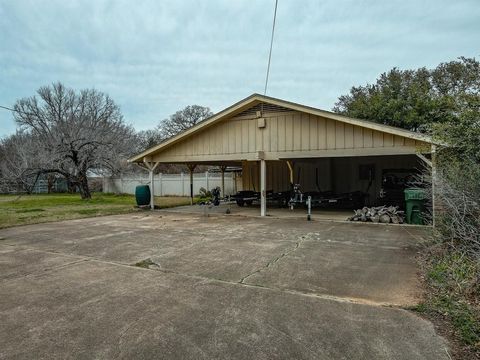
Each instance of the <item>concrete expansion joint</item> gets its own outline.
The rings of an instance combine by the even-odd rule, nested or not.
[[[361,298],[343,297],[330,295],[326,294],[322,294],[310,292],[306,292],[295,290],[287,289],[283,289],[280,291],[287,293],[303,296],[333,301],[337,302],[346,303],[365,305],[379,307],[395,309],[402,310],[410,310],[400,304],[384,302],[379,302]]]
[[[223,279],[185,273],[163,268],[140,267],[133,265],[127,265],[115,262],[105,262],[112,265],[125,266],[143,271],[152,271],[167,274],[171,274],[188,278],[197,279],[208,282],[217,282],[236,286],[240,286],[248,288],[252,288],[265,291],[272,291],[299,296],[344,303],[357,304],[378,307],[409,311],[409,308],[399,304],[384,302],[379,302],[361,298],[342,297],[325,294],[301,291],[292,289],[287,289],[243,282],[236,282]],[[255,272],[244,278],[244,279],[256,273]]]
[[[33,277],[33,278],[46,275],[48,272],[53,271],[64,269],[82,262],[86,262],[91,260],[90,259],[82,258],[73,261],[58,265],[49,267],[42,270],[43,271],[25,273],[21,275],[21,278],[28,278]],[[4,279],[0,279],[0,282],[6,282],[18,280],[14,277],[8,277]]]
[[[282,254],[268,262],[265,266],[244,277],[239,282],[191,274],[183,273],[169,269],[162,268],[156,264],[152,267],[148,266],[144,267],[115,261],[104,260],[93,257],[83,255],[83,256],[67,254],[60,252],[56,252],[49,250],[40,250],[27,247],[7,244],[10,246],[25,250],[33,250],[47,253],[76,258],[75,260],[62,264],[44,269],[40,272],[25,274],[24,277],[40,276],[48,272],[67,268],[82,263],[89,262],[105,264],[133,269],[140,271],[151,271],[180,276],[210,282],[218,282],[232,285],[258,289],[266,291],[272,291],[294,295],[345,303],[359,304],[378,307],[383,307],[407,311],[411,309],[399,304],[380,302],[359,298],[341,297],[311,292],[307,292],[291,289],[286,289],[255,284],[247,283],[246,280],[251,276],[265,270],[282,259],[296,251],[306,240],[313,239],[313,236],[319,236],[315,233],[302,235],[290,250],[283,252]],[[1,281],[6,282],[16,279],[8,278]]]

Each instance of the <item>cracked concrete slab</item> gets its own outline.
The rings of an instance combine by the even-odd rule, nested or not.
[[[425,234],[425,229],[399,226],[366,226],[358,224],[302,221],[297,219],[264,219],[229,216],[213,218],[162,212],[154,212],[143,215],[124,215],[27,226],[0,230],[0,261],[0,358],[162,358],[315,359],[447,359],[447,344],[435,332],[432,325],[408,311],[381,304],[413,304],[419,297],[414,256],[418,242]],[[157,265],[146,269],[132,265],[146,259]]]
[[[0,281],[10,279],[27,276],[32,274],[36,274],[43,271],[75,262],[79,260],[79,257],[58,254],[58,255],[32,249],[25,249],[20,247],[8,246],[0,244]]]
[[[301,236],[294,250],[287,255],[250,275],[244,281],[245,283],[292,290],[309,293],[324,294],[352,299],[361,302],[374,302],[393,305],[408,306],[416,304],[421,296],[421,292],[416,272],[415,257],[416,249],[414,241],[401,232],[401,228],[393,230],[387,227],[371,227],[367,237],[349,224],[338,224],[330,227],[328,231],[312,232]]]
[[[98,262],[86,261],[26,278],[21,282],[7,282],[0,288],[0,358],[135,358],[208,359],[232,358],[243,359],[347,359],[351,358],[362,359],[441,359],[446,357],[445,344],[441,338],[437,337],[431,324],[404,310],[345,303],[283,293],[275,290],[247,287],[241,285]]]

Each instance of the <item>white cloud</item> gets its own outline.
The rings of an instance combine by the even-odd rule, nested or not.
[[[32,95],[39,86],[58,81],[75,88],[94,87],[111,95],[120,105],[127,121],[142,129],[154,126],[158,121],[184,106],[195,103],[210,106],[215,112],[250,94],[263,91],[274,1],[141,1],[52,1],[0,0],[0,105],[11,105],[19,98]],[[348,91],[351,86],[374,81],[378,74],[394,66],[405,68],[434,65],[461,56],[478,56],[478,49],[474,47],[480,36],[480,29],[477,24],[480,13],[476,0],[409,0],[381,2],[372,0],[328,1],[308,1],[280,0],[269,87],[269,95],[330,109],[338,96]],[[2,111],[0,115],[0,135],[13,132],[14,125],[8,112]]]

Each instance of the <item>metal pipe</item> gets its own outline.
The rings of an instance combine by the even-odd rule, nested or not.
[[[307,220],[310,221],[311,221],[311,196],[308,196],[307,201],[308,211]]]

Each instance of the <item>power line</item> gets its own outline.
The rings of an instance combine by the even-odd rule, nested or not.
[[[2,108],[6,110],[7,110],[14,112],[18,112],[20,111],[4,106],[0,105],[0,108]]]
[[[266,95],[268,82],[269,76],[269,72],[270,68],[272,51],[273,45],[275,26],[278,1],[279,0],[276,0],[275,3],[274,15],[273,20],[272,30],[271,37],[269,54],[268,61],[266,76],[265,82],[264,95]]]

